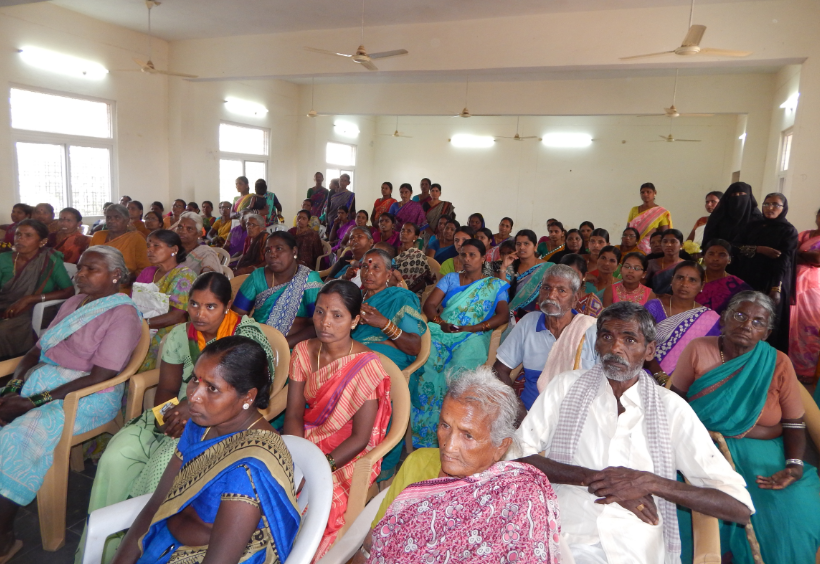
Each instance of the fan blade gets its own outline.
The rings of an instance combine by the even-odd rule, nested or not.
[[[395,50],[375,53],[368,54],[371,59],[377,59],[405,55],[409,53],[406,49]]]
[[[677,139],[677,138],[673,140],[676,142],[701,142],[701,140],[682,139]]]
[[[641,115],[640,115],[635,116],[641,118],[656,117],[667,117],[667,114],[643,114]]]
[[[673,50],[671,51],[660,52],[626,57],[621,57],[620,60],[629,60],[641,58],[659,56],[663,55],[672,54],[676,52]]]
[[[171,76],[186,78],[198,78],[198,76],[184,73],[180,73],[169,71],[165,71],[156,69],[154,72],[160,74]]]
[[[713,117],[714,115],[715,114],[701,113],[682,113],[678,115],[681,117]]]
[[[692,25],[689,29],[681,45],[682,47],[693,46],[699,46],[699,45],[706,30],[706,26],[700,25]]]
[[[665,141],[669,141],[667,140],[671,139],[667,136],[659,135],[659,137]]]
[[[748,56],[752,54],[752,52],[747,51],[727,50],[723,49],[707,48],[701,48],[699,54],[702,55],[720,56],[731,57],[744,57]]]
[[[148,62],[139,60],[139,59],[134,58],[132,59],[140,68],[144,68],[148,66]]]
[[[368,70],[371,71],[377,71],[379,70],[372,62],[368,60],[369,61],[363,61],[359,63]]]
[[[304,49],[308,51],[323,54],[335,56],[339,56],[348,58],[353,57],[353,55],[335,52],[327,50],[314,48],[305,46]]]

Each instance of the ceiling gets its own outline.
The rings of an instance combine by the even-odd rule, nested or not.
[[[362,2],[365,1],[365,26],[373,26],[498,18],[554,12],[575,12],[652,7],[689,6],[689,0],[596,0],[287,0],[162,0],[162,4],[152,12],[153,34],[169,41],[174,40],[360,27]],[[147,29],[146,7],[143,0],[51,0],[54,4],[106,22],[143,32]],[[39,0],[0,0],[0,6],[29,3]],[[699,0],[697,4],[710,3],[735,3],[752,0]]]

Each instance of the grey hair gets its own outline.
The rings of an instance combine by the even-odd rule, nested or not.
[[[774,301],[764,293],[757,291],[742,291],[733,296],[723,314],[723,322],[733,313],[738,310],[742,303],[747,302],[759,305],[765,309],[769,313],[768,325],[768,329],[773,329],[775,324],[776,317]]]
[[[263,230],[266,226],[266,222],[265,218],[261,215],[256,213],[251,213],[246,216],[246,222],[251,219],[255,219],[260,223]]]
[[[353,231],[357,231],[357,230],[362,232],[366,235],[368,239],[373,240],[372,234],[368,228],[360,226],[356,226],[351,229],[350,231],[351,235]]]
[[[392,259],[387,252],[381,249],[377,248],[372,248],[365,253],[364,256],[375,254],[379,256],[384,262],[384,264],[387,270],[392,270]]]
[[[120,250],[110,246],[104,245],[97,245],[88,248],[81,256],[81,258],[87,254],[94,253],[101,255],[105,260],[110,272],[117,270],[119,270],[121,279],[128,279],[130,272],[126,265],[123,255]]]
[[[577,293],[581,284],[581,278],[576,270],[567,265],[561,264],[555,264],[547,269],[544,274],[542,281],[546,281],[548,278],[553,277],[561,279],[569,283],[573,293]]]
[[[105,209],[105,213],[113,212],[117,213],[127,220],[130,220],[130,216],[128,211],[126,207],[122,205],[118,204],[112,204]]]
[[[193,221],[196,225],[197,231],[201,232],[204,227],[203,221],[201,215],[194,212],[185,212],[180,215],[180,219],[178,223],[185,219],[189,219]]]
[[[638,304],[624,301],[609,305],[599,316],[597,320],[597,331],[599,336],[605,322],[610,320],[627,321],[637,321],[641,332],[647,343],[652,342],[656,340],[656,322],[650,313],[642,306]]]
[[[518,415],[519,401],[512,387],[501,382],[494,374],[490,367],[482,365],[472,370],[463,371],[457,374],[448,375],[448,390],[444,396],[460,402],[474,402],[479,404],[484,412],[494,416],[491,424],[490,435],[492,443],[498,447],[505,438],[512,438],[512,447],[517,447],[518,442],[515,423]]]

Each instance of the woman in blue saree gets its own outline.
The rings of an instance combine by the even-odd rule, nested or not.
[[[765,342],[774,324],[774,304],[768,296],[759,292],[745,291],[734,296],[723,316],[722,336],[694,339],[683,353],[673,380],[673,389],[687,398],[697,415],[709,430],[723,435],[736,469],[744,478],[755,507],[751,522],[760,545],[763,561],[768,564],[813,563],[820,543],[820,482],[816,469],[803,461],[806,442],[804,415],[800,386],[789,358]],[[732,563],[751,564],[753,560],[744,528],[721,522],[721,545],[723,553],[732,552]],[[681,520],[681,533],[689,532]]]
[[[286,337],[291,348],[297,343],[316,336],[311,320],[317,295],[323,284],[317,273],[298,263],[298,244],[294,236],[287,232],[277,230],[267,238],[265,249],[266,267],[254,270],[243,283],[234,300],[232,309],[242,317],[253,311],[252,316],[258,323],[270,325],[278,330]]]
[[[423,368],[412,375],[409,383],[412,403],[411,412],[411,421],[414,447],[437,447],[437,430],[442,401],[447,388],[447,378],[456,377],[459,371],[472,369],[486,361],[492,330],[509,321],[508,293],[509,284],[497,278],[484,278],[482,270],[486,249],[480,241],[472,239],[463,243],[461,251],[462,272],[449,274],[442,278],[425,303],[423,310],[430,322],[428,326],[431,332],[432,344],[430,355]],[[440,305],[444,310],[438,313]]]
[[[127,364],[140,339],[142,326],[139,314],[130,298],[119,292],[120,284],[129,274],[122,253],[112,247],[99,245],[86,250],[80,259],[75,280],[79,293],[65,301],[49,328],[21,360],[10,382],[0,390],[0,418],[4,423],[0,430],[0,561],[5,561],[21,548],[22,542],[15,540],[12,528],[17,508],[33,502],[53,461],[54,451],[61,437],[65,420],[62,401],[69,393],[107,380],[117,375]],[[124,383],[80,399],[73,434],[85,433],[113,419],[120,408]]]
[[[524,229],[518,232],[515,237],[516,252],[506,256],[502,262],[498,276],[501,280],[509,282],[511,298],[509,304],[511,329],[515,322],[531,311],[535,311],[538,307],[536,300],[539,294],[544,272],[554,264],[550,262],[546,262],[537,257],[536,248],[537,240],[534,231]]]
[[[280,563],[287,559],[299,528],[300,519],[293,480],[293,462],[285,444],[259,411],[267,406],[271,381],[266,354],[259,344],[246,337],[231,336],[211,342],[200,354],[188,390],[190,418],[157,489],[126,535],[114,559],[114,564],[165,564],[171,561],[235,563]]]

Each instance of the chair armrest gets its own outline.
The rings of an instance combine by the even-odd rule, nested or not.
[[[107,537],[113,534],[127,529],[131,526],[150,499],[153,494],[144,495],[95,510],[88,516],[87,527],[86,544],[84,549],[83,564],[98,564],[102,561],[105,542]]]
[[[322,259],[328,257],[332,253],[326,253],[317,257],[316,264],[316,269],[314,269],[318,272],[320,268],[321,262]]]
[[[52,306],[59,305],[66,301],[65,299],[57,299],[43,302],[39,302],[34,305],[32,311],[32,327],[38,338],[42,335],[43,331],[42,324],[43,315],[46,308]]]
[[[10,359],[0,362],[0,377],[13,374],[17,367],[21,363],[23,356],[15,358]]]
[[[146,372],[133,375],[129,381],[128,394],[125,419],[129,421],[142,413],[145,393],[147,389],[158,385],[160,372],[158,368]]]
[[[347,530],[343,537],[339,538],[333,546],[317,564],[344,564],[354,556],[361,546],[367,534],[371,529],[371,524],[377,513],[380,506],[388,491],[386,488],[372,499]]]
[[[720,528],[717,518],[692,511],[693,540],[693,564],[721,564]]]

